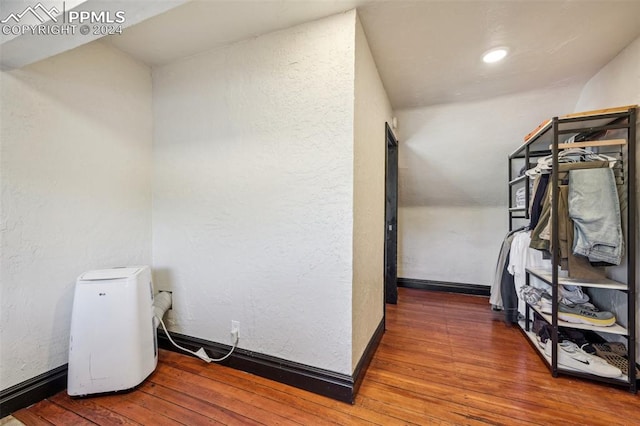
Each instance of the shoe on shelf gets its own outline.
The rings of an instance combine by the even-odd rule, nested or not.
[[[551,295],[545,292],[541,296],[538,306],[540,307],[541,312],[550,315],[552,314],[552,300]],[[585,302],[585,303],[578,304],[584,309],[590,310],[596,312],[600,311],[596,306],[589,302]],[[564,305],[570,306],[575,305],[561,300],[560,304],[561,303],[566,304]]]
[[[552,326],[546,323],[539,328],[536,334],[538,344],[540,348],[545,349],[546,342],[551,340],[552,332]],[[566,328],[559,328],[558,333],[558,341],[571,340],[566,337]]]
[[[627,350],[626,346],[620,342],[608,342],[604,343],[597,343],[593,345],[596,351],[596,353],[599,357],[605,359],[610,364],[619,368],[624,376],[627,376],[629,372],[629,366]],[[640,377],[640,369],[636,367],[636,377]]]
[[[545,292],[541,296],[539,303],[540,308],[542,313],[548,314],[551,315],[552,313],[552,298],[550,294]]]
[[[605,311],[599,311],[590,304],[582,304],[568,305],[560,302],[558,305],[558,318],[569,323],[575,323],[586,324],[596,326],[610,326],[615,324],[616,320],[615,316],[611,312]]]
[[[626,357],[627,355],[627,348],[625,344],[621,342],[607,342],[601,343],[596,345],[598,349],[605,351],[614,353],[621,356]]]
[[[608,363],[603,359],[589,354],[580,349],[575,343],[566,340],[558,343],[558,365],[564,367],[602,377],[613,378],[619,378],[623,375],[620,369]],[[544,349],[545,355],[552,357],[552,340],[548,339]]]
[[[545,349],[546,343],[551,340],[551,333],[552,331],[550,326],[546,324],[545,324],[537,331],[536,336],[539,348]]]
[[[575,329],[563,328],[562,331],[567,340],[569,340],[576,344],[582,350],[591,355],[597,355],[596,350],[593,346],[591,342],[586,338],[584,333],[579,330]]]
[[[540,299],[542,294],[545,290],[527,285],[523,285],[519,291],[520,295],[520,299],[524,300],[527,303],[531,305],[537,305]]]
[[[589,296],[583,293],[581,286],[567,285],[559,285],[560,301],[566,304],[581,304],[589,302]]]

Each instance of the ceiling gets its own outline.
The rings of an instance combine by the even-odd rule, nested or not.
[[[120,35],[114,35],[104,39],[113,45],[150,65],[159,65],[226,45],[235,42],[343,12],[371,2],[371,0],[194,0],[128,28]]]
[[[150,65],[159,65],[238,41],[281,29],[357,7],[358,11],[383,82],[394,108],[399,109],[446,103],[470,101],[541,88],[563,87],[585,82],[640,34],[640,0],[596,1],[567,0],[541,1],[536,0],[470,1],[399,0],[391,1],[359,0],[302,0],[220,1],[191,1],[129,28],[121,35],[107,37],[108,42]],[[504,62],[488,65],[481,61],[482,53],[495,46],[507,46],[511,53]]]

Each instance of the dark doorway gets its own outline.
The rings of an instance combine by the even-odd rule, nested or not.
[[[385,263],[384,267],[385,275],[385,303],[396,304],[398,295],[397,286],[397,238],[398,194],[398,142],[388,123],[385,124],[386,142],[386,178],[385,197],[386,201],[385,220]]]

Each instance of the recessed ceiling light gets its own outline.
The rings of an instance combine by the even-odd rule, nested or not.
[[[505,58],[508,53],[508,49],[504,47],[496,48],[487,51],[483,56],[483,61],[486,63],[494,63],[499,61]]]

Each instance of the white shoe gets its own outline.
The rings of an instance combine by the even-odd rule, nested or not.
[[[623,375],[620,369],[607,363],[604,359],[588,354],[578,347],[575,343],[566,340],[558,343],[558,366],[562,366],[583,372],[609,378],[618,378]],[[551,357],[552,344],[551,339],[548,339],[544,349],[546,356]]]

